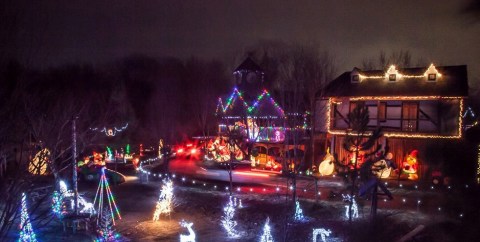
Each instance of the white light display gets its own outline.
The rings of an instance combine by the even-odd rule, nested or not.
[[[300,207],[299,201],[297,200],[296,202],[294,218],[296,221],[300,221],[304,219],[303,211]]]
[[[348,202],[352,202],[352,219],[357,218],[359,217],[358,212],[358,207],[356,202],[354,196],[352,197],[349,195],[344,195],[342,194],[343,199]],[[350,219],[349,213],[349,209],[350,205],[345,205],[346,210],[345,211],[345,216],[347,220]]]
[[[326,237],[331,235],[331,230],[327,230],[323,228],[317,228],[313,230],[313,242],[316,242],[317,240],[317,236],[320,235],[323,242],[326,242]]]
[[[128,125],[128,123],[126,123],[123,127],[117,128],[118,127],[109,128],[103,127],[102,129],[98,128],[90,128],[90,130],[95,131],[102,132],[100,133],[105,133],[106,136],[114,136],[119,132],[121,132],[127,129]]]
[[[260,242],[274,242],[273,237],[271,234],[271,229],[269,223],[269,218],[267,218],[266,222],[263,229],[263,233],[261,237]]]
[[[26,201],[26,197],[25,193],[22,193],[21,208],[21,215],[20,232],[20,236],[19,241],[22,242],[36,242],[36,236],[33,230],[28,213]]]
[[[153,218],[153,221],[158,221],[160,217],[161,214],[171,215],[170,214],[173,210],[173,202],[174,198],[173,191],[173,182],[169,179],[165,181],[163,187],[162,185],[162,190],[156,205],[156,207]]]
[[[238,237],[238,234],[234,227],[238,224],[237,223],[233,218],[235,214],[235,207],[233,202],[231,198],[230,199],[227,205],[223,208],[224,212],[224,216],[222,216],[221,225],[223,226],[227,233],[229,238],[234,238]]]
[[[187,229],[189,232],[189,234],[188,235],[180,234],[180,242],[195,242],[196,236],[196,235],[193,229],[192,230],[193,223],[189,223],[182,220],[180,223],[181,226],[187,228]]]
[[[434,135],[427,133],[414,133],[384,132],[385,137],[412,138],[426,138],[449,139],[458,139],[462,138],[463,116],[462,117],[463,111],[464,97],[458,96],[454,97],[442,96],[366,96],[362,97],[350,97],[350,101],[357,101],[380,100],[443,100],[459,100],[459,114],[458,119],[457,134],[451,135]],[[332,105],[334,105],[334,101],[332,97],[328,99],[327,110],[326,126],[328,134],[339,135],[346,135],[347,132],[343,130],[333,130],[331,126],[332,126]],[[373,132],[366,132],[365,135],[370,136]],[[350,132],[350,134],[355,134],[355,132]]]

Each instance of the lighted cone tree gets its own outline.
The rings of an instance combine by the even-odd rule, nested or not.
[[[106,210],[104,210],[102,214],[99,222],[97,231],[98,237],[96,241],[101,242],[110,242],[115,241],[121,236],[114,230],[113,225],[113,221],[111,214]]]
[[[107,179],[105,173],[105,168],[102,168],[101,172],[101,176],[99,184],[94,200],[94,207],[97,206],[97,225],[104,213],[104,208],[103,209],[104,203],[104,196],[106,196],[109,209],[107,207],[105,210],[107,211],[109,210],[113,225],[115,225],[115,215],[120,219],[122,218],[121,217],[120,213],[116,204]],[[98,205],[97,203],[98,200]]]
[[[269,217],[267,217],[266,223],[265,223],[262,236],[261,237],[260,242],[274,242],[273,237],[271,233],[271,228],[269,224]]]
[[[161,193],[157,202],[156,207],[153,218],[153,221],[157,221],[160,219],[160,215],[165,214],[169,216],[170,214],[173,210],[174,203],[173,186],[173,182],[169,179],[167,179],[163,184]]]
[[[233,238],[238,237],[238,232],[234,229],[237,224],[237,223],[233,218],[235,214],[235,210],[236,210],[232,200],[230,199],[228,203],[224,208],[224,216],[222,216],[222,218],[221,223],[230,238]]]
[[[297,199],[296,203],[296,207],[294,217],[295,221],[300,221],[304,220],[303,210],[300,207],[299,201]]]
[[[26,197],[25,193],[22,193],[21,210],[21,215],[20,232],[20,236],[19,241],[22,242],[36,242],[36,236],[34,232],[29,218],[26,201]]]

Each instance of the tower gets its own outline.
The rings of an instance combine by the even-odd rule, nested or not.
[[[264,76],[264,72],[261,67],[256,64],[249,56],[234,70],[233,74],[235,82],[236,87],[243,93],[245,93],[247,99],[248,98],[254,97],[261,92],[263,88]]]

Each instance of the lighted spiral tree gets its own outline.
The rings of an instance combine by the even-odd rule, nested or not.
[[[97,224],[98,226],[100,220],[101,220],[104,213],[104,204],[105,203],[104,198],[106,195],[108,206],[108,208],[105,208],[106,212],[107,211],[109,210],[112,221],[112,224],[115,225],[115,215],[120,219],[122,218],[121,217],[120,213],[116,204],[108,182],[105,173],[105,168],[102,168],[101,173],[102,173],[93,204],[97,207]],[[97,203],[98,200],[98,205]]]
[[[21,210],[20,236],[19,241],[20,242],[36,242],[36,236],[34,232],[29,218],[26,201],[26,197],[25,193],[22,193]]]

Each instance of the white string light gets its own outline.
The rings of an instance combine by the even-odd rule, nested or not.
[[[317,240],[317,236],[320,235],[323,242],[326,242],[326,237],[331,235],[331,230],[327,230],[323,228],[317,228],[313,230],[313,242],[316,242]]]
[[[269,217],[267,217],[267,219],[263,229],[263,234],[261,236],[260,242],[274,242],[273,237],[271,233],[271,228],[269,224]]]
[[[367,96],[363,97],[350,97],[350,101],[369,100],[427,100],[450,99],[459,99],[459,111],[457,133],[456,135],[435,135],[424,133],[419,133],[411,134],[396,132],[384,132],[385,137],[412,138],[425,138],[448,139],[460,139],[462,136],[463,116],[462,118],[463,110],[464,97],[454,97],[432,96]],[[328,134],[339,135],[346,135],[348,131],[339,130],[335,130],[331,129],[331,107],[333,98],[329,98],[327,105],[327,119],[326,126]],[[372,135],[372,132],[367,132],[363,135],[368,136]],[[349,132],[352,134],[357,134],[354,132]]]
[[[193,224],[192,222],[188,223],[186,221],[182,220],[180,223],[181,226],[187,228],[187,229],[189,232],[189,234],[188,235],[180,234],[180,242],[195,242],[196,236],[196,235],[193,229],[192,228]]]
[[[118,127],[108,128],[105,127],[101,128],[90,128],[90,130],[105,133],[106,136],[114,136],[118,133],[123,131],[127,129],[128,125],[128,123],[126,123],[123,127],[117,128]]]

